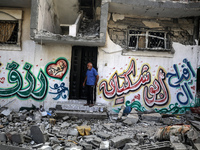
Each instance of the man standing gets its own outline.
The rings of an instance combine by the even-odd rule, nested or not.
[[[84,87],[86,83],[87,93],[87,104],[84,104],[84,106],[90,106],[90,107],[94,106],[94,90],[96,85],[97,87],[97,83],[99,79],[99,76],[95,68],[92,67],[92,63],[90,61],[87,65],[87,69],[88,69],[86,73],[86,77],[83,83],[83,85]]]

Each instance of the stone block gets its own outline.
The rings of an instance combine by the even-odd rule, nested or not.
[[[98,132],[97,135],[98,136],[104,139],[109,139],[110,137],[110,135],[103,132]]]
[[[46,139],[46,136],[43,132],[39,127],[35,125],[36,126],[33,126],[30,128],[31,134],[33,141],[35,141],[37,143],[45,143]]]
[[[200,150],[200,143],[194,143],[194,146],[195,150]]]
[[[11,133],[11,141],[19,144],[23,144],[24,143],[24,139],[22,134],[15,133]]]
[[[68,147],[63,150],[83,150],[83,147],[79,146],[74,146],[72,147]]]
[[[75,128],[70,128],[69,130],[68,128],[67,135],[74,136],[78,136],[78,130]]]
[[[82,145],[81,146],[85,147],[83,148],[87,150],[92,150],[92,145],[84,142],[80,144]]]
[[[174,150],[187,150],[186,146],[184,144],[180,143],[172,143],[172,148],[173,146]]]
[[[124,148],[122,149],[125,150],[133,149],[137,147],[138,147],[138,143],[126,143]]]
[[[115,148],[119,148],[125,145],[125,144],[130,142],[130,137],[127,135],[123,135],[125,136],[118,136],[114,138],[111,139],[110,142],[111,140],[111,145]]]
[[[103,150],[109,150],[110,144],[110,142],[108,141],[102,141],[100,145],[100,148],[98,149]]]
[[[6,142],[7,140],[6,134],[4,133],[0,133],[0,141],[2,142]]]
[[[157,113],[151,113],[149,114],[143,114],[142,116],[142,120],[153,121],[160,122],[162,118],[161,114]]]
[[[46,145],[43,146],[37,150],[52,150],[52,148],[50,146]]]
[[[63,122],[61,125],[61,128],[65,128],[70,126],[71,125],[67,122]]]

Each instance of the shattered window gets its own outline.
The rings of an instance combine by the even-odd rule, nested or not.
[[[135,50],[147,49],[152,50],[169,50],[169,43],[167,39],[167,34],[166,32],[156,31],[143,31],[133,30],[129,30],[128,39],[128,47]]]
[[[18,36],[18,22],[14,21],[0,21],[0,44],[17,44]]]

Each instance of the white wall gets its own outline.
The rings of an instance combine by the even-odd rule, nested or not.
[[[123,103],[127,106],[126,104],[127,101],[134,102],[131,107],[134,107],[142,110],[142,111],[150,109],[160,109],[160,111],[164,111],[167,107],[167,112],[172,113],[184,113],[187,109],[188,111],[190,106],[194,106],[195,101],[196,87],[196,78],[197,58],[197,54],[200,49],[200,46],[193,46],[187,45],[187,46],[177,43],[173,43],[173,47],[175,51],[175,55],[171,58],[159,57],[154,57],[126,56],[122,56],[122,48],[111,41],[107,34],[107,41],[105,47],[99,47],[98,66],[98,71],[100,78],[98,83],[97,98],[97,102],[104,103],[110,106],[110,110],[117,111]],[[119,76],[126,72],[130,66],[132,60],[134,61],[135,69],[135,76],[134,78],[132,72],[129,76],[132,84],[136,84],[136,83],[141,75],[145,75],[148,72],[151,78],[149,83],[147,83],[138,87],[128,88],[124,87],[120,94],[120,90],[117,89],[116,82],[112,82],[114,74],[116,73],[117,78],[119,81],[120,85],[118,88],[122,87],[125,80],[123,78],[119,78]],[[158,81],[158,73],[161,68],[164,74],[165,79],[164,82],[165,86],[161,87],[162,82],[158,82],[161,89],[155,95],[153,100],[153,95],[147,94],[144,92],[145,86],[149,87],[151,84],[155,89],[155,85],[152,83],[157,79]],[[146,73],[142,74],[141,71],[144,64],[150,68]],[[186,58],[192,66],[192,71],[183,61]],[[176,75],[175,70],[173,65],[177,65],[178,69],[177,68],[178,72]],[[161,101],[162,97],[166,95],[169,97],[165,100]],[[180,80],[179,80],[177,74],[181,77],[186,77]],[[144,97],[146,95],[150,98],[145,100]],[[108,84],[114,83],[113,88]],[[165,87],[167,95],[164,92],[163,87]],[[185,90],[188,96],[188,100],[184,91]],[[112,95],[111,90],[115,90]],[[180,86],[179,86],[177,82],[180,81]],[[169,80],[171,84],[169,86]],[[176,85],[178,87],[172,87]],[[106,90],[109,92],[106,94]],[[168,77],[165,75],[169,74]],[[192,75],[195,73],[195,76]],[[179,98],[176,96],[179,95]],[[171,75],[168,73],[172,73]],[[170,75],[172,78],[170,79]],[[103,91],[105,88],[105,92]],[[177,106],[175,105],[177,102]]]
[[[58,44],[49,44],[41,45],[37,44],[33,41],[30,40],[30,9],[23,9],[22,35],[22,51],[6,51],[0,50],[0,64],[1,62],[0,71],[0,105],[2,106],[13,100],[16,100],[11,103],[7,105],[10,109],[18,110],[21,107],[31,107],[33,104],[37,106],[44,105],[45,109],[50,107],[54,107],[58,101],[68,101],[68,93],[66,89],[69,87],[69,74],[71,58],[71,46],[67,45]],[[48,65],[52,66],[57,69],[59,67],[58,63],[56,66],[56,60],[60,61],[58,60],[63,59],[68,63],[67,69],[59,70],[61,74],[62,72],[66,73],[61,80],[61,78],[53,78],[47,74],[46,67]],[[19,74],[19,76],[13,75],[12,77],[21,77],[23,81],[18,84],[23,86],[19,89],[12,92],[14,86],[19,85],[15,82],[11,83],[7,80],[11,77],[9,74],[11,71],[5,68],[9,65],[7,64],[15,62],[20,66],[13,72]],[[41,70],[44,74],[44,76],[47,82],[44,87],[45,92],[38,92],[45,95],[44,99],[39,100],[40,94],[38,97],[30,96],[40,88],[42,84],[37,78]],[[50,88],[51,87],[53,88],[56,83],[59,87],[63,81],[65,89],[60,93],[63,95],[58,98],[58,91]],[[30,75],[36,78],[36,82],[34,83],[25,79],[26,75]],[[33,66],[30,70],[30,74],[24,68],[26,63],[27,63]],[[28,93],[27,87],[30,87],[34,85],[36,87]],[[22,94],[21,93],[21,97],[16,95],[24,91],[26,92]],[[57,94],[50,94],[49,92],[53,93],[57,93]],[[54,100],[55,97],[59,99]],[[66,98],[63,96],[66,95]],[[7,93],[4,92],[7,91]]]

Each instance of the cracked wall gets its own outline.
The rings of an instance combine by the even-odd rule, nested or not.
[[[134,29],[139,30],[143,29],[157,31],[165,31],[169,33],[169,40],[172,42],[178,42],[185,45],[192,45],[194,41],[193,40],[193,27],[194,29],[193,19],[189,18],[172,19],[170,18],[157,18],[139,17],[135,16],[125,15],[116,14],[112,13],[110,18],[108,22],[108,32],[112,41],[117,44],[125,48],[127,47],[127,29]]]

